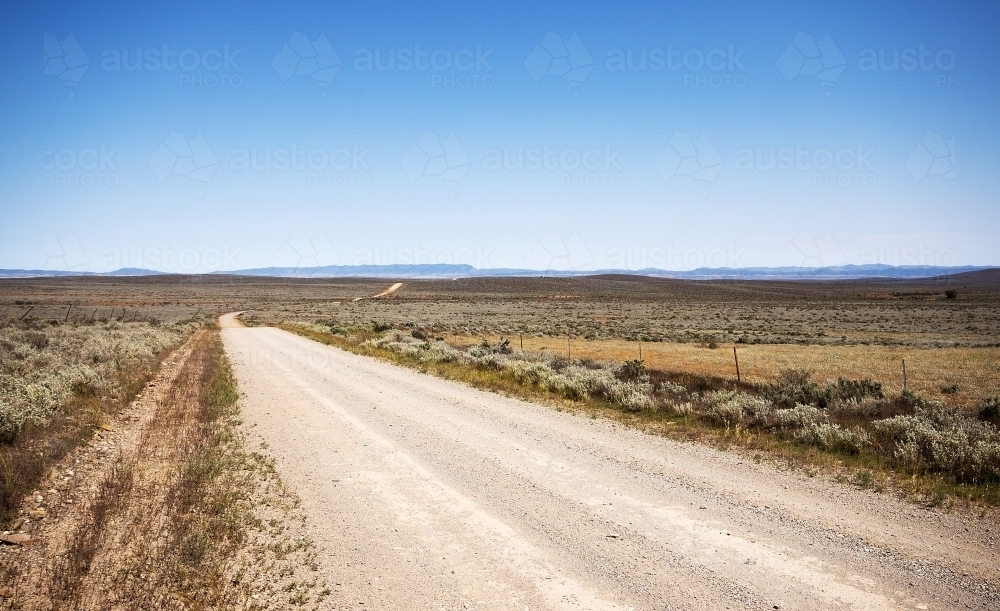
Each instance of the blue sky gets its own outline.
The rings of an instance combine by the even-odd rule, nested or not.
[[[997,7],[983,3],[772,3],[764,9],[743,2],[578,4],[498,3],[490,6],[345,3],[30,3],[5,5],[0,38],[0,208],[0,267],[108,271],[124,266],[193,272],[285,265],[439,262],[545,269],[861,264],[1000,265],[1000,144],[996,108],[1000,68]]]

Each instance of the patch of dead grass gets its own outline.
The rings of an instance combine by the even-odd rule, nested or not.
[[[908,389],[918,394],[939,399],[950,405],[974,404],[988,396],[1000,395],[1000,348],[902,348],[873,345],[832,346],[783,344],[720,344],[714,349],[694,343],[642,342],[642,360],[651,369],[727,379],[736,377],[733,348],[737,350],[742,381],[752,384],[767,384],[777,380],[782,371],[793,369],[810,370],[816,380],[857,379],[869,378],[881,382],[887,394],[896,395],[902,392],[902,360],[906,361]],[[635,341],[573,339],[570,346],[573,358],[622,362],[639,358],[639,343]],[[525,351],[548,352],[564,357],[567,353],[566,338],[523,336]],[[481,342],[484,336],[446,335],[444,340],[462,348]],[[514,347],[519,347],[518,336],[487,335],[488,342],[497,343],[502,336],[511,339]],[[958,385],[957,393],[941,393],[942,388]]]

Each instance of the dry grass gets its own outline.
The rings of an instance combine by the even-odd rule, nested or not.
[[[34,319],[0,325],[0,428],[6,441],[0,444],[0,523],[9,524],[24,494],[33,488],[51,466],[92,435],[105,419],[129,403],[153,376],[164,355],[191,331],[191,326],[156,326],[145,323],[42,323]]]
[[[723,449],[735,448],[761,461],[762,456],[804,469],[812,475],[821,470],[841,480],[863,482],[866,487],[891,488],[912,499],[937,504],[949,498],[990,505],[1000,504],[1000,486],[990,476],[986,482],[962,477],[961,468],[907,462],[896,457],[892,440],[869,440],[868,431],[883,418],[916,411],[906,397],[880,399],[869,404],[873,412],[857,411],[856,404],[835,399],[829,410],[803,406],[780,408],[773,393],[794,390],[798,382],[755,384],[745,381],[737,386],[733,376],[716,377],[694,374],[687,370],[668,372],[651,369],[642,375],[653,389],[662,384],[675,390],[651,394],[649,407],[631,407],[590,388],[589,375],[559,382],[557,370],[570,373],[581,364],[594,375],[609,369],[621,380],[628,369],[612,362],[603,353],[602,364],[586,361],[588,355],[574,348],[572,360],[520,353],[518,341],[514,340],[512,354],[491,352],[465,335],[461,352],[430,339],[420,329],[404,330],[364,327],[333,327],[335,332],[314,324],[283,324],[280,328],[363,355],[373,356],[480,388],[587,414],[607,417],[649,432],[708,443]],[[760,416],[750,416],[754,408],[742,407],[738,415],[727,416],[727,402],[760,406]],[[541,377],[521,375],[531,362],[544,366]],[[812,422],[784,421],[800,412]],[[970,418],[958,417],[966,428],[980,426]],[[830,392],[828,387],[813,384],[811,392]],[[990,438],[990,425],[982,425]],[[981,448],[992,452],[990,442]],[[809,432],[817,439],[802,438]],[[996,472],[992,462],[986,471]],[[857,480],[857,473],[868,474]],[[719,351],[703,347],[704,352]]]
[[[736,378],[733,347],[737,350],[742,381],[754,384],[773,383],[785,369],[809,369],[817,381],[868,378],[881,382],[888,395],[899,395],[902,391],[902,360],[906,360],[908,389],[919,394],[939,399],[951,405],[973,405],[986,397],[1000,395],[1000,348],[941,348],[933,349],[899,348],[871,345],[832,346],[783,344],[718,344],[716,348],[691,343],[643,342],[641,347],[643,360],[648,368],[671,372],[684,372],[707,377]],[[639,343],[635,341],[574,339],[569,343],[573,358],[622,362],[639,358]],[[524,350],[565,356],[567,352],[566,338],[523,336]],[[483,336],[446,335],[446,342],[464,347],[483,341]],[[505,336],[518,348],[518,336],[487,335],[487,340],[494,344]],[[957,391],[945,393],[941,389],[957,386]]]
[[[145,412],[137,429],[92,483],[78,511],[62,517],[42,540],[43,549],[31,549],[41,555],[22,578],[19,595],[3,608],[52,609],[272,609],[281,597],[315,606],[322,601],[319,580],[309,574],[319,569],[312,542],[288,524],[298,502],[281,485],[271,460],[246,448],[238,417],[238,392],[217,330],[201,330],[191,341],[189,351],[165,391]]]

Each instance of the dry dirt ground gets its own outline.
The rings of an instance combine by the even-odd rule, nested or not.
[[[130,405],[100,427],[95,437],[58,462],[37,490],[25,499],[21,516],[3,536],[15,535],[23,545],[0,545],[0,609],[46,611],[65,609],[119,610],[230,608],[253,610],[297,608],[322,609],[327,587],[321,576],[321,564],[304,530],[305,517],[297,508],[299,500],[282,485],[265,458],[256,470],[230,474],[238,485],[227,489],[246,511],[229,511],[230,518],[244,520],[246,536],[222,565],[194,566],[195,570],[211,576],[221,571],[228,583],[210,583],[211,592],[195,591],[206,586],[198,577],[179,584],[163,574],[175,568],[172,562],[191,551],[191,547],[171,548],[172,540],[186,516],[171,510],[177,500],[177,470],[192,466],[183,462],[191,443],[188,429],[198,418],[191,411],[199,393],[197,350],[211,331],[202,329],[164,361],[157,375]],[[263,440],[250,429],[245,432],[245,444],[264,452]],[[115,485],[127,473],[127,485]],[[204,510],[196,500],[195,511]]]
[[[223,338],[241,389],[244,425],[266,439],[283,481],[298,494],[332,594],[323,604],[342,609],[877,609],[996,609],[1000,594],[996,521],[963,512],[921,508],[893,498],[743,459],[739,455],[649,435],[604,420],[587,418],[500,396],[325,346],[274,328],[240,328],[231,317],[224,320]]]
[[[576,278],[475,278],[451,280],[406,280],[398,290],[380,299],[362,299],[382,292],[394,281],[362,278],[306,279],[213,276],[166,276],[127,278],[53,278],[0,280],[0,319],[24,316],[60,320],[69,317],[149,317],[169,322],[201,317],[210,323],[219,314],[244,309],[246,321],[270,325],[288,321],[334,320],[342,324],[368,324],[374,320],[393,325],[411,323],[435,329],[437,333],[504,334],[522,333],[582,339],[617,339],[673,342],[718,343],[909,346],[923,348],[1000,347],[1000,270],[991,270],[941,279],[816,282],[740,281],[684,281],[632,276],[596,276]],[[956,299],[945,299],[945,290],[957,290]]]

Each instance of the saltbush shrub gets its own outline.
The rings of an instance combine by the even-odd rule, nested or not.
[[[838,378],[835,387],[835,393],[838,398],[842,400],[848,400],[861,401],[865,399],[883,399],[885,395],[881,383],[870,379],[854,380],[850,380],[842,378]]]
[[[781,409],[776,410],[773,414],[774,422],[778,428],[795,430],[802,429],[809,427],[826,419],[826,412],[813,406],[799,404],[791,408]]]
[[[832,397],[831,388],[821,388],[818,384],[811,380],[811,372],[807,370],[791,369],[781,371],[777,382],[765,387],[764,394],[776,404],[781,407],[791,408],[797,405],[814,405],[820,407],[827,407]]]
[[[875,421],[872,426],[881,448],[892,457],[895,462],[907,468],[947,473],[960,482],[979,483],[1000,480],[1000,434],[992,424],[968,418],[956,407],[950,407],[941,403],[928,401],[916,406],[914,415],[903,415]]]
[[[27,426],[44,426],[75,395],[118,394],[124,375],[152,366],[160,353],[177,342],[192,326],[112,322],[95,324],[81,323],[43,325],[28,322],[0,327],[0,344],[5,348],[0,353],[0,441],[10,442]]]
[[[552,356],[513,354],[506,342],[495,345],[484,342],[461,351],[441,341],[430,343],[411,334],[388,329],[382,336],[366,341],[366,345],[385,348],[426,361],[455,362],[507,375],[519,383],[539,388],[570,399],[600,398],[626,411],[655,410],[657,396],[666,411],[682,417],[693,416],[727,427],[739,425],[777,431],[781,436],[830,451],[855,454],[868,450],[878,450],[896,464],[908,468],[947,473],[960,482],[1000,481],[1000,435],[993,423],[1000,418],[1000,398],[984,399],[976,420],[955,409],[908,392],[895,399],[887,399],[880,384],[870,379],[854,380],[839,379],[822,387],[811,381],[810,371],[786,370],[777,383],[764,387],[760,395],[733,390],[709,390],[702,395],[670,381],[660,381],[654,391],[642,361],[629,361],[618,366],[594,361],[585,363]],[[43,386],[24,391],[44,403],[47,393]],[[17,356],[0,362],[0,368],[18,368]],[[861,426],[845,426],[829,418],[862,422]]]
[[[867,448],[870,444],[870,437],[868,433],[859,427],[853,427],[846,429],[837,424],[825,423],[814,423],[798,431],[795,437],[798,441],[825,449],[839,451],[851,454],[856,454]]]

